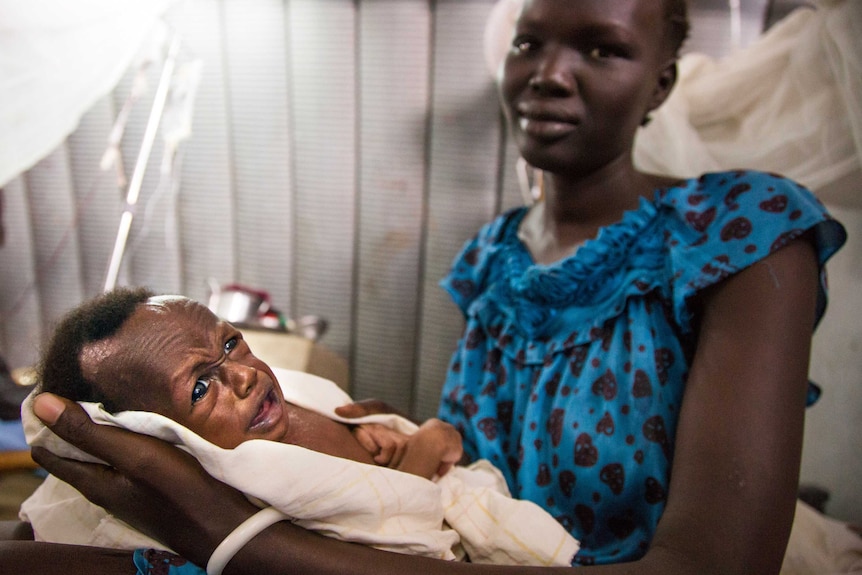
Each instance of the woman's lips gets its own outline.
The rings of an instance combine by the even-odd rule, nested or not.
[[[557,103],[533,100],[528,100],[519,103],[516,107],[518,126],[521,131],[530,136],[541,139],[555,139],[566,135],[577,129],[580,124],[580,118],[571,108]]]
[[[281,419],[283,412],[283,405],[275,393],[271,388],[263,399],[258,409],[257,413],[250,424],[250,430],[260,431],[269,428]]]
[[[549,117],[533,116],[521,116],[519,119],[519,127],[525,134],[542,139],[554,139],[562,137],[570,133],[576,129],[578,124],[576,122]]]

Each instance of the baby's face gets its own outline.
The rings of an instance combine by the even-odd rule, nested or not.
[[[269,366],[254,356],[238,330],[218,318],[203,305],[188,299],[154,299],[140,306],[111,341],[113,361],[108,361],[108,371],[99,369],[98,380],[105,382],[111,380],[124,382],[105,390],[118,398],[118,404],[159,413],[176,421],[220,447],[232,448],[249,439],[285,440],[290,422],[281,390]],[[111,379],[111,372],[119,376]]]

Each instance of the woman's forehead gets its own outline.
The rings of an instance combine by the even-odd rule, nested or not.
[[[609,22],[616,21],[627,21],[631,19],[656,18],[663,21],[665,12],[664,5],[664,0],[659,1],[653,0],[524,0],[519,13],[519,20],[523,21],[565,24],[578,27],[584,24],[583,18],[598,18]]]

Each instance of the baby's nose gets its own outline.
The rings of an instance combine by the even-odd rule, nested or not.
[[[246,397],[256,385],[257,381],[257,370],[250,366],[232,362],[226,362],[224,367],[229,370],[229,380],[234,393],[239,397]]]

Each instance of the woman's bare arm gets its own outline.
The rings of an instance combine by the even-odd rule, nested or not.
[[[778,573],[791,527],[798,487],[811,337],[814,324],[818,274],[812,245],[800,239],[720,284],[705,299],[696,356],[687,383],[678,425],[668,504],[652,545],[711,566],[716,573]]]
[[[118,550],[27,541],[0,541],[0,572],[12,575],[133,575],[137,572],[132,559],[132,552]]]
[[[0,522],[0,541],[17,540],[26,541],[30,541],[34,540],[34,536],[32,528],[29,523],[16,520],[4,520]]]

